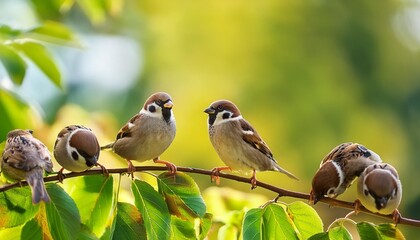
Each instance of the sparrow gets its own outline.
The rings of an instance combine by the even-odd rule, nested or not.
[[[369,165],[363,172],[359,178],[357,184],[357,191],[358,201],[367,209],[372,212],[385,215],[394,214],[394,222],[397,223],[400,215],[397,209],[401,201],[402,195],[402,186],[397,172],[395,168],[389,164],[384,163],[380,164]],[[357,204],[356,206],[356,213],[357,211]]]
[[[219,172],[225,170],[235,170],[244,171],[252,170],[253,174],[250,179],[251,185],[251,189],[255,189],[257,181],[256,176],[256,171],[277,171],[285,174],[291,178],[298,180],[294,175],[279,166],[268,146],[259,135],[257,131],[253,128],[251,124],[243,118],[237,106],[229,100],[219,100],[212,103],[204,112],[208,114],[208,128],[210,140],[219,157],[228,166],[217,167],[212,169],[212,174],[211,179],[219,183]]]
[[[17,129],[11,131],[7,134],[7,138],[4,150],[2,154],[2,163],[1,161],[2,172],[5,178],[12,181],[20,181],[25,179],[30,187],[32,192],[32,201],[34,205],[40,202],[40,201],[49,202],[50,198],[45,188],[43,178],[44,174],[44,170],[50,173],[53,171],[52,167],[51,156],[46,146],[40,141],[32,136],[33,130],[25,130]]]
[[[133,178],[133,173],[136,169],[130,160],[136,160],[141,162],[152,159],[156,163],[161,163],[166,165],[170,173],[176,173],[176,165],[158,158],[171,144],[176,134],[176,125],[174,115],[172,111],[173,103],[170,95],[164,92],[159,92],[151,95],[146,101],[140,112],[132,117],[119,131],[114,142],[105,146],[100,147],[102,150],[111,148],[115,153],[127,160],[128,164],[128,173]]]
[[[98,160],[100,152],[100,147],[97,139],[91,129],[80,125],[71,125],[63,128],[58,134],[54,147],[54,156],[57,161],[62,167],[58,173],[58,178],[61,183],[64,178],[63,170],[65,169],[74,172],[80,172],[85,171],[95,166],[100,166],[105,176],[108,175],[106,168],[102,165],[98,163]]]
[[[343,143],[335,147],[331,152],[327,154],[321,162],[320,167],[313,178],[312,183],[312,188],[310,194],[310,202],[315,204],[320,200],[325,197],[335,198],[346,190],[359,175],[363,172],[366,167],[373,164],[382,162],[380,156],[371,150],[362,145],[357,143],[347,142],[348,143]]]

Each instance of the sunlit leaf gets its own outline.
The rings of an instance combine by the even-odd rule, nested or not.
[[[98,237],[92,232],[91,231],[86,225],[82,224],[81,227],[81,231],[80,229],[79,234],[77,238],[77,239],[90,240],[98,240]]]
[[[339,226],[331,229],[330,230],[328,233],[328,235],[330,239],[339,240],[352,240],[352,238],[350,234],[347,229],[343,226]]]
[[[0,227],[0,239],[24,239],[22,238],[21,237],[21,232],[24,225],[19,225],[19,226],[11,228],[5,228],[1,229]]]
[[[328,232],[320,232],[322,233],[318,233],[308,238],[308,240],[328,240],[330,239],[329,236]]]
[[[58,87],[62,88],[61,76],[58,68],[52,56],[45,46],[36,42],[30,41],[23,41],[19,42],[15,42],[12,46],[16,48],[21,50],[43,73]]]
[[[172,214],[177,216],[186,220],[191,220],[191,218],[199,218],[203,217],[206,211],[206,207],[204,201],[201,196],[200,191],[197,185],[193,179],[186,174],[182,173],[178,173],[174,175],[166,172],[159,175],[157,179],[158,183],[159,192],[165,197],[165,200],[171,213]]]
[[[206,213],[203,218],[200,219],[199,234],[199,239],[204,239],[207,235],[209,231],[211,228],[213,215],[209,213]]]
[[[268,204],[264,209],[258,208],[249,210],[245,216],[243,226],[243,235],[245,239],[298,239],[298,237],[285,211],[282,207],[277,204]]]
[[[131,204],[118,202],[117,207],[116,225],[115,230],[113,234],[113,239],[119,240],[128,239],[126,240],[137,239],[146,239],[146,232],[143,220],[137,208]]]
[[[388,223],[386,224],[381,224],[376,226],[376,227],[379,231],[381,235],[382,239],[386,240],[387,239],[391,240],[392,239],[401,240],[405,239],[405,238],[401,231],[393,224]]]
[[[177,217],[172,215],[171,218],[171,223],[173,235],[172,239],[181,239],[179,240],[186,239],[184,240],[191,239],[197,239],[194,223],[193,221],[185,220],[183,220]]]
[[[100,238],[100,240],[107,240],[112,239],[112,237],[116,228],[117,210],[117,203],[114,203],[114,209],[111,217],[112,219],[111,223],[108,224],[104,232]],[[117,197],[117,192],[115,192],[115,193]],[[115,196],[114,198],[116,198]]]
[[[170,217],[169,211],[167,206],[164,200],[161,195],[157,192],[146,182],[138,180],[132,181],[132,191],[135,198],[135,205],[139,210],[142,216],[144,221],[147,234],[147,238],[150,240],[156,239],[160,240],[169,239],[171,234]]]
[[[382,239],[379,232],[375,227],[373,224],[366,222],[360,222],[356,224],[357,229],[359,233],[360,237],[361,240],[380,240]]]
[[[46,208],[46,215],[50,232],[54,239],[76,239],[80,230],[81,226],[81,222],[79,212],[77,207],[75,203],[71,197],[57,184],[46,184],[47,190],[51,199],[50,203],[45,204]]]
[[[113,179],[112,175],[107,178],[101,175],[92,175],[90,176],[86,176],[64,180],[64,187],[66,190],[74,200],[79,209],[82,223],[86,225],[95,235],[99,237],[104,233],[105,229],[111,221],[110,220],[114,200],[113,187]]]
[[[79,47],[81,46],[80,42],[72,31],[66,26],[58,22],[46,21],[42,25],[25,32],[24,37],[27,37],[38,40],[57,44],[62,45],[66,45]]]
[[[301,201],[297,201],[287,205],[287,211],[289,215],[296,227],[301,238],[306,239],[311,236],[315,234],[323,231],[323,223],[317,212],[313,208],[307,204]]]
[[[103,0],[76,0],[80,7],[82,9],[93,24],[97,24],[102,23],[105,21],[106,17],[106,7]]]
[[[14,49],[6,45],[4,45],[0,43],[0,59],[10,78],[15,84],[21,85],[25,76],[27,66],[23,59],[20,57],[18,53],[16,53]]]
[[[9,228],[17,226],[23,224],[35,216],[39,209],[39,205],[32,204],[31,191],[27,185],[26,187],[16,188],[0,193],[0,228]]]
[[[218,239],[238,239],[239,231],[237,227],[233,225],[229,224],[221,227],[218,232]],[[244,239],[246,239],[245,237]]]
[[[9,39],[17,36],[21,34],[22,31],[20,30],[14,29],[9,26],[5,25],[0,25],[0,39],[4,38],[5,39]]]

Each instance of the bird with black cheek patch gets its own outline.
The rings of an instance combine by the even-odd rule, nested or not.
[[[128,172],[132,179],[135,168],[131,161],[132,160],[143,162],[152,159],[156,163],[161,163],[166,165],[170,173],[176,173],[176,165],[158,158],[171,144],[176,134],[176,125],[174,115],[172,111],[173,103],[169,94],[162,92],[158,92],[150,96],[146,101],[141,111],[130,119],[120,130],[117,135],[115,142],[100,148],[105,149],[111,148],[117,154],[127,160],[128,164]]]
[[[360,202],[367,210],[375,213],[379,213],[384,215],[393,214],[394,223],[398,223],[400,215],[397,209],[401,201],[402,195],[402,186],[397,172],[395,168],[389,164],[382,163],[384,164],[376,164],[368,166],[359,177],[357,187],[358,198],[355,205],[356,213]]]
[[[219,172],[225,170],[231,170],[247,171],[252,170],[253,174],[250,180],[252,185],[251,189],[255,189],[257,181],[256,176],[256,171],[277,171],[285,174],[291,178],[298,180],[294,175],[280,167],[274,158],[272,153],[269,148],[249,122],[244,119],[235,104],[227,100],[219,100],[212,103],[204,112],[208,114],[208,126],[209,136],[212,144],[221,159],[227,166],[213,168],[211,179],[219,183]]]
[[[18,129],[10,131],[7,135],[7,138],[4,150],[2,154],[1,170],[3,175],[7,180],[16,181],[26,180],[32,191],[32,201],[35,205],[41,201],[49,202],[50,198],[45,188],[43,179],[44,171],[51,173],[53,165],[51,161],[51,157],[50,153],[44,144],[40,141],[32,136],[32,130],[25,130]]]
[[[366,167],[373,164],[382,162],[380,156],[371,150],[358,143],[346,142],[348,143],[343,143],[337,146],[327,154],[321,162],[320,167],[313,178],[312,183],[312,188],[310,194],[310,203],[315,204],[320,200],[325,197],[335,198],[346,190],[359,175],[363,172]]]
[[[79,125],[71,125],[63,128],[59,133],[55,142],[54,149],[54,156],[57,161],[62,167],[58,173],[58,178],[61,183],[64,178],[63,170],[65,169],[74,172],[83,172],[95,166],[100,166],[105,176],[108,176],[108,172],[104,166],[98,163],[100,148],[97,138],[90,128]]]

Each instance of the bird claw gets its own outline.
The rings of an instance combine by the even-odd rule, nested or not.
[[[176,164],[175,166],[174,164],[167,161],[162,160],[158,159],[157,159],[152,160],[156,163],[158,163],[165,164],[168,169],[168,172],[171,174],[176,174],[177,170]]]
[[[96,166],[100,167],[102,171],[103,176],[106,178],[110,177],[109,176],[109,173],[105,166],[102,165],[98,163],[97,162]]]
[[[134,178],[134,173],[136,170],[135,166],[134,166],[130,160],[127,160],[128,164],[127,173],[130,178],[130,175],[133,181]]]
[[[398,223],[399,223],[401,219],[401,215],[399,211],[397,210],[399,209],[395,209],[393,213],[393,223],[395,224],[395,228],[396,227]]]
[[[257,186],[257,180],[254,174],[253,178],[252,176],[250,180],[251,184],[251,190],[255,189]]]
[[[58,171],[57,175],[58,181],[61,183],[63,183],[64,177],[65,179],[65,174],[63,172],[64,168],[62,168]]]
[[[362,206],[362,205],[359,199],[356,199],[354,203],[353,202],[354,208],[354,212],[357,216],[358,212],[359,214],[360,206]]]
[[[218,185],[220,184],[220,176],[219,178],[220,169],[216,167],[217,168],[213,168],[211,171],[211,182],[215,181],[217,186]]]

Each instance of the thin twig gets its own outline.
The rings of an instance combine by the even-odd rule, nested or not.
[[[279,188],[263,182],[257,181],[256,186],[269,190],[276,193],[281,197],[289,197],[307,200],[309,200],[309,194]],[[324,198],[319,201],[331,206],[354,210],[355,208],[354,203],[330,198]],[[65,179],[81,176],[103,174],[102,169],[93,169],[78,173],[73,172],[65,174]],[[186,172],[211,176],[213,171],[188,167],[181,167],[177,166],[177,171],[182,172]],[[168,171],[167,167],[163,166],[136,166],[136,172],[153,171]],[[250,179],[230,174],[220,172],[219,177],[245,183],[250,183]],[[413,219],[401,217],[398,224],[410,225],[411,226],[420,227],[420,221]],[[22,181],[21,183],[18,182],[1,187],[0,192],[3,192],[15,188],[28,185],[26,181]],[[372,215],[391,220],[393,219],[393,215],[382,215],[377,213],[373,213],[361,206],[360,207],[357,212],[363,212]],[[118,174],[127,173],[127,168],[117,168],[113,169],[108,169],[109,174]],[[57,175],[44,177],[44,182],[51,182],[58,181]]]

